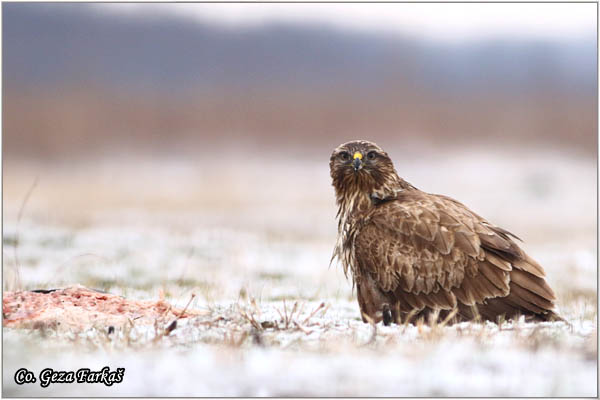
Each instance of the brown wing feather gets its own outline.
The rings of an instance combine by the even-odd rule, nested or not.
[[[510,280],[509,273],[506,271],[497,267],[497,265],[490,263],[487,259],[484,261],[479,263],[479,269],[482,274],[492,283],[496,286],[496,288],[501,290],[503,295],[507,295]]]
[[[538,277],[543,278],[545,277],[545,272],[541,266],[534,260],[530,257],[524,253],[524,257],[513,261],[513,266],[518,269],[528,272]]]
[[[355,243],[355,255],[358,265],[371,276],[382,292],[388,293],[400,303],[400,311],[405,313],[414,310],[438,309],[447,310],[459,306],[462,315],[471,306],[477,306],[484,318],[494,319],[501,314],[512,316],[519,312],[542,314],[550,312],[554,307],[555,295],[543,278],[544,274],[542,267],[525,254],[511,238],[517,238],[506,230],[493,226],[460,203],[447,197],[428,194],[415,190],[399,194],[396,200],[383,203],[369,212],[358,232]]]
[[[510,276],[512,282],[527,290],[532,292],[550,301],[556,300],[556,297],[553,291],[549,286],[544,279],[529,273],[525,272],[515,269]]]
[[[502,270],[507,271],[512,271],[512,266],[510,262],[499,257],[490,252],[486,252],[486,260]]]

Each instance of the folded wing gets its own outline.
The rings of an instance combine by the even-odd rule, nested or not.
[[[382,291],[394,297],[399,303],[401,312],[459,309],[460,314],[467,319],[479,314],[487,319],[495,320],[499,315],[504,314],[509,317],[519,313],[537,316],[542,319],[558,318],[554,312],[555,295],[545,280],[543,268],[521,250],[514,240],[516,236],[503,229],[492,225],[460,203],[448,197],[429,194],[418,191],[409,191],[399,195],[397,199],[382,203],[371,211],[357,234],[355,244],[355,257],[361,273],[368,273]]]

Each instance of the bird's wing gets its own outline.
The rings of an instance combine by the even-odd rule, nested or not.
[[[507,297],[520,308],[537,312],[553,309],[554,294],[543,278],[544,274],[542,267],[524,253],[511,238],[512,234],[492,225],[460,203],[448,197],[429,194],[418,191],[411,191],[400,195],[397,199],[382,204],[371,211],[357,234],[355,244],[355,257],[360,269],[370,274],[382,291],[394,293],[405,310],[429,308],[449,309],[454,308],[458,302],[468,306],[483,304],[486,299]]]

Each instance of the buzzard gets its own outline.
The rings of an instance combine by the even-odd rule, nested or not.
[[[332,260],[336,258],[343,264],[345,274],[351,273],[363,320],[390,323],[423,318],[428,321],[435,317],[453,322],[470,320],[477,318],[498,322],[499,318],[509,319],[521,314],[534,321],[561,320],[555,308],[555,294],[544,279],[545,273],[542,267],[519,247],[515,241],[518,237],[504,229],[494,225],[451,197],[423,192],[399,177],[388,154],[373,142],[359,140],[342,144],[333,151],[330,160],[330,170],[338,208],[338,236]]]

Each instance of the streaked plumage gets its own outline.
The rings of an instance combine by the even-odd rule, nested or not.
[[[422,316],[427,320],[436,311],[442,319],[455,310],[455,321],[470,320],[477,316],[494,321],[503,315],[507,319],[522,314],[533,320],[547,320],[560,319],[555,309],[556,297],[544,278],[544,269],[515,244],[516,236],[505,230],[490,223],[459,202],[449,197],[422,192],[398,176],[388,155],[375,144],[367,141],[353,141],[338,146],[331,155],[330,170],[338,207],[338,237],[333,256],[342,262],[346,275],[351,272],[364,322],[369,319],[386,322],[404,320],[407,315],[415,316],[411,321]]]

